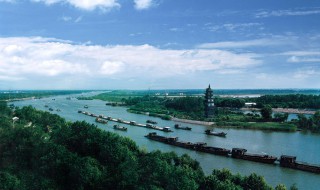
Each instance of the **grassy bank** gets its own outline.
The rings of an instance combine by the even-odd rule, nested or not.
[[[229,122],[221,121],[215,123],[215,126],[223,128],[232,128],[251,129],[265,130],[276,131],[284,131],[293,132],[297,130],[297,128],[294,124],[286,123],[268,122]]]

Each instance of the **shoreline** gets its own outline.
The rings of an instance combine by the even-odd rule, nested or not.
[[[316,111],[302,109],[290,108],[272,108],[273,113],[274,112],[283,113],[300,114],[315,114]],[[260,111],[260,109],[258,108],[242,108],[239,110],[246,111]]]
[[[210,126],[214,124],[214,122],[210,122],[202,121],[195,120],[181,119],[173,117],[171,117],[172,122],[173,121],[185,123],[194,124],[208,126]]]

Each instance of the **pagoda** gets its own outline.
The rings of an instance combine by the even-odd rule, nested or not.
[[[205,112],[205,117],[208,118],[212,118],[214,114],[214,105],[213,92],[210,86],[210,83],[209,85],[205,92],[205,98],[204,102]]]

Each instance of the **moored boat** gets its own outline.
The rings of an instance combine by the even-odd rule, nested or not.
[[[246,149],[240,148],[233,148],[231,153],[231,157],[239,159],[247,160],[257,162],[265,163],[269,164],[273,164],[277,159],[277,157],[272,156],[264,154],[252,154],[246,153],[247,151]]]
[[[122,126],[116,125],[114,125],[113,128],[117,130],[127,131],[127,128]]]
[[[221,132],[216,132],[212,130],[205,130],[205,134],[210,135],[222,137],[226,137],[227,133]]]

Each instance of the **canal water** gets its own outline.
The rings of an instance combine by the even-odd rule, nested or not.
[[[204,126],[180,123],[183,126],[193,127],[191,131],[179,130],[174,129],[174,126],[177,122],[162,120],[159,118],[136,114],[128,113],[125,107],[118,107],[106,106],[104,101],[96,100],[77,100],[74,94],[71,99],[66,98],[70,96],[57,96],[48,98],[29,100],[14,102],[15,105],[20,107],[30,105],[40,110],[47,110],[53,108],[52,112],[61,116],[70,121],[84,120],[88,122],[97,124],[100,129],[114,132],[132,139],[138,144],[140,148],[144,148],[150,151],[154,150],[169,151],[173,151],[180,155],[184,154],[188,154],[199,162],[206,174],[210,174],[213,169],[219,169],[226,168],[230,170],[234,173],[239,173],[243,175],[248,175],[253,172],[263,176],[269,184],[274,187],[281,182],[288,187],[295,183],[299,189],[316,190],[320,189],[320,175],[281,167],[277,165],[271,165],[242,160],[233,159],[211,154],[197,152],[152,141],[143,136],[151,132],[156,132],[160,135],[167,136],[178,136],[180,141],[201,142],[205,142],[210,146],[220,147],[229,149],[236,148],[245,148],[251,153],[267,154],[279,157],[284,154],[287,155],[297,156],[297,160],[309,163],[320,164],[320,135],[307,132],[273,132],[256,130],[234,129],[227,129],[215,128],[214,131],[223,131],[227,133],[227,138],[205,135],[204,130],[214,128]],[[127,132],[115,130],[112,127],[115,123],[109,121],[107,125],[94,122],[94,118],[78,113],[78,110],[86,111],[97,114],[101,114],[129,121],[135,121],[138,123],[145,123],[147,119],[157,121],[157,125],[162,127],[169,126],[175,131],[171,133],[167,133],[150,129],[127,125],[128,130]],[[87,96],[96,94],[94,93],[86,93]],[[88,104],[88,108],[83,107]],[[61,109],[58,113],[57,109]]]

